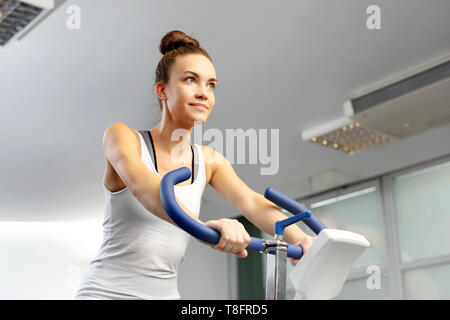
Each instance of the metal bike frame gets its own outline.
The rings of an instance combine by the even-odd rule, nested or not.
[[[266,246],[263,252],[266,256],[266,300],[286,300],[286,290],[287,250],[288,244],[282,240],[282,235],[275,234],[275,239],[266,241],[265,246]]]

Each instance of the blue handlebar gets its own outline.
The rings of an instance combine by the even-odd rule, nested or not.
[[[216,244],[219,242],[221,236],[218,231],[202,224],[192,218],[177,204],[174,192],[174,186],[177,184],[190,178],[191,174],[190,170],[186,167],[182,167],[166,174],[161,181],[160,186],[160,199],[165,210],[171,219],[181,228],[196,238],[207,243]],[[251,237],[251,240],[247,248],[248,249],[254,251],[261,251],[263,248],[263,243],[262,239]]]
[[[191,177],[191,171],[186,167],[181,167],[166,174],[162,179],[160,185],[160,199],[165,210],[171,219],[181,228],[194,237],[202,241],[213,244],[217,244],[221,236],[218,231],[203,224],[190,217],[177,203],[174,191],[174,186],[179,183],[188,179]],[[279,204],[280,202],[284,204],[288,203],[291,205],[296,204],[301,206],[300,204],[288,198],[272,188],[267,188],[266,195],[270,189],[269,194],[272,198],[265,197],[286,209],[286,207]],[[298,260],[303,254],[302,246],[288,245],[287,256]],[[263,250],[264,245],[262,239],[251,237],[251,240],[246,250],[259,251]],[[311,220],[312,216],[303,220]],[[301,211],[295,212],[288,210],[295,214]],[[325,226],[316,218],[319,223]],[[314,223],[318,225],[316,221]],[[318,233],[313,229],[314,232]]]
[[[311,216],[312,212],[306,211],[298,214],[286,219],[279,221],[275,223],[275,227],[274,234],[283,235],[284,235],[284,229],[288,226],[297,222],[301,220],[303,220]]]
[[[305,213],[309,210],[301,204],[294,200],[290,198],[286,195],[275,189],[270,187],[268,187],[265,192],[264,196],[269,200],[281,207],[285,209],[295,215]],[[315,215],[311,213],[311,216],[303,219],[302,221],[317,235],[319,234],[322,229],[326,229],[328,227],[320,221]]]

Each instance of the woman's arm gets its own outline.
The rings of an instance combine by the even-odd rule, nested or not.
[[[275,223],[280,220],[288,218],[277,206],[262,195],[253,190],[238,177],[228,160],[222,155],[214,150],[207,148],[212,155],[217,160],[213,168],[210,184],[215,189],[224,197],[232,203],[246,218],[260,229],[268,234],[273,235]],[[313,240],[296,225],[291,225],[285,229],[285,233],[283,240],[289,243],[301,245],[306,253]]]
[[[142,162],[138,147],[139,139],[133,129],[122,123],[117,122],[110,125],[105,131],[103,139],[104,152],[106,157],[122,181],[128,188],[135,198],[150,212],[156,216],[176,226],[172,219],[168,216],[163,207],[160,198],[160,186],[161,178],[157,175],[149,170],[146,165]],[[177,199],[176,199],[179,206],[189,215],[198,222],[203,223],[194,215]]]

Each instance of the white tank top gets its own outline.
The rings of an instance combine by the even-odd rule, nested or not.
[[[140,202],[135,198],[127,187],[117,192],[111,192],[103,185],[105,193],[105,213],[103,227],[103,242],[96,258],[91,262],[88,270],[77,293],[76,299],[180,299],[177,285],[177,271],[183,259],[190,235],[179,228],[159,218],[144,208]],[[205,165],[201,146],[194,144],[194,183],[184,186],[175,186],[175,196],[197,217],[199,216],[201,200],[206,184]],[[153,150],[153,143],[149,144],[149,131],[138,131],[141,147],[141,159],[150,171],[158,174],[150,154]]]

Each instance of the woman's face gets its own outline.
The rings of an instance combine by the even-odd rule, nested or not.
[[[199,54],[191,54],[177,57],[175,63],[170,70],[169,79],[169,83],[164,87],[164,91],[166,99],[161,99],[166,101],[168,111],[172,117],[180,121],[193,125],[197,122],[204,123],[207,119],[213,108],[215,103],[214,89],[217,83],[215,69],[210,60],[204,56]],[[194,104],[203,104],[206,108],[192,105]]]

